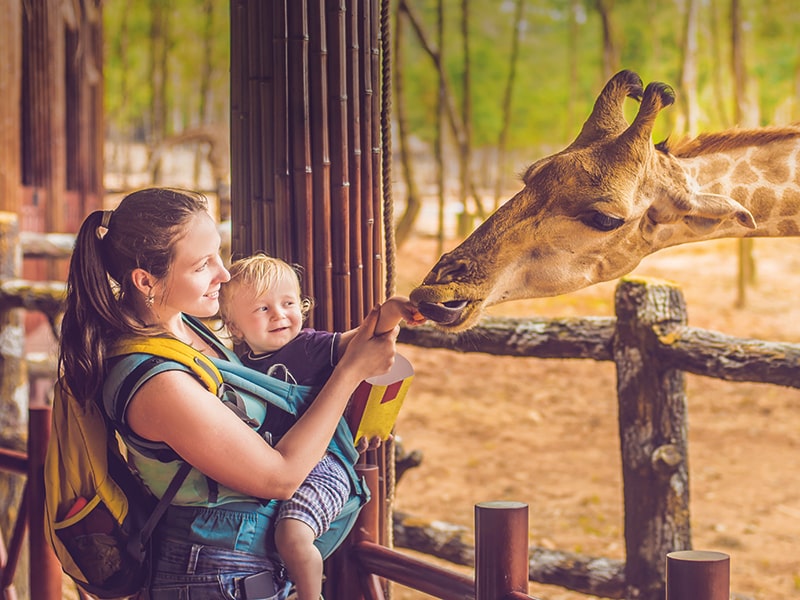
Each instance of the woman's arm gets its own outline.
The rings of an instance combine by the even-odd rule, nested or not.
[[[271,447],[212,394],[203,388],[192,375],[179,371],[169,371],[156,375],[141,388],[132,399],[127,412],[128,423],[137,434],[151,440],[165,442],[187,461],[209,477],[230,488],[255,497],[285,499],[292,494],[323,455],[349,398],[363,378],[388,372],[394,358],[397,330],[381,336],[373,336],[378,312],[372,311],[356,332],[348,349],[315,400],[301,418],[282,438],[275,448]]]

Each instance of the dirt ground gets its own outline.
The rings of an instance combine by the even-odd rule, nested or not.
[[[529,504],[530,544],[624,560],[621,470],[613,364],[584,360],[532,359],[461,353],[401,345],[400,350],[415,366],[416,375],[395,429],[406,449],[423,452],[423,464],[407,473],[397,486],[396,509],[473,528],[473,505],[486,500],[516,500]],[[689,406],[689,455],[692,533],[694,549],[721,551],[731,556],[731,590],[734,597],[761,600],[800,599],[800,437],[800,390],[760,384],[732,383],[687,374]],[[690,325],[738,336],[800,343],[800,239],[756,240],[757,285],[747,290],[747,308],[736,309],[737,240],[723,240],[668,249],[646,259],[634,273],[674,281],[681,286],[687,301]],[[613,316],[614,281],[558,298],[509,303],[494,308],[491,314],[553,316],[592,315]],[[418,237],[404,245],[398,253],[397,292],[407,294],[422,278],[438,257],[436,241]],[[532,584],[529,593],[543,600],[581,600],[589,597],[556,587]],[[409,600],[430,596],[395,586],[395,598]]]

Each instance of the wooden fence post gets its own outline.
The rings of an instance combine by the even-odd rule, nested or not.
[[[614,358],[616,362],[624,496],[626,555],[626,597],[641,600],[663,600],[665,592],[665,557],[669,552],[691,548],[685,378],[683,372],[667,367],[656,358],[658,344],[686,325],[685,301],[679,288],[666,283],[636,279],[623,279],[617,288],[616,299],[617,330],[613,345]]]
[[[23,310],[5,305],[0,307],[0,447],[21,452],[26,452],[27,424],[28,415],[27,404],[27,371],[24,358],[24,327]],[[21,250],[17,215],[9,212],[0,212],[0,279],[7,280],[18,278],[21,272]],[[0,473],[0,528],[9,539],[19,514],[25,479],[14,473]],[[27,581],[19,581],[20,594],[27,594]],[[19,570],[28,573],[27,556]]]
[[[51,420],[51,411],[49,406],[32,406],[30,410],[28,468],[28,513],[31,517],[28,524],[30,565],[36,565],[30,571],[30,597],[39,600],[59,600],[62,596],[62,572],[60,563],[46,540],[43,517],[45,501],[43,472],[45,455],[50,434]]]
[[[666,600],[730,600],[730,557],[726,554],[720,552],[700,551],[678,551],[667,554],[666,567]]]
[[[384,598],[382,585],[377,576],[361,572],[352,556],[352,547],[359,541],[378,542],[379,534],[379,517],[380,509],[378,496],[374,491],[378,489],[379,483],[378,466],[369,464],[356,464],[356,471],[365,481],[368,488],[373,492],[369,502],[363,506],[350,534],[331,558],[336,560],[325,567],[336,575],[327,579],[324,590],[326,598],[338,598],[350,600],[362,600],[366,598]]]
[[[499,600],[514,592],[527,592],[528,586],[528,505],[520,502],[483,502],[475,505],[475,600]]]

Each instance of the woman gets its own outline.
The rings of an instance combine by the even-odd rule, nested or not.
[[[388,335],[373,336],[377,312],[372,310],[313,404],[273,448],[193,376],[182,370],[162,370],[148,379],[128,400],[120,417],[133,436],[149,443],[164,443],[219,488],[219,498],[203,497],[201,478],[186,480],[166,516],[156,532],[154,572],[149,592],[152,599],[285,598],[285,586],[280,569],[268,556],[261,499],[288,499],[323,455],[348,400],[362,379],[387,372],[393,361],[397,328]],[[105,373],[112,367],[111,348],[122,337],[146,335],[169,335],[213,357],[231,358],[222,345],[207,329],[200,327],[186,315],[203,318],[217,315],[219,286],[230,278],[219,255],[220,238],[203,196],[178,190],[147,189],[128,194],[114,211],[96,211],[87,217],[78,233],[69,271],[66,307],[61,330],[59,362],[66,384],[80,398],[101,398]],[[142,477],[152,490],[164,489],[158,479],[168,479],[155,462],[139,456]]]

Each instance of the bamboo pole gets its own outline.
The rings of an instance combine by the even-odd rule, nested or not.
[[[328,3],[327,16],[327,34],[329,66],[328,72],[330,96],[330,118],[329,122],[331,147],[331,214],[333,277],[333,293],[332,298],[334,313],[334,329],[344,330],[351,327],[351,301],[350,290],[351,283],[350,260],[350,182],[348,178],[348,121],[346,75],[347,68],[345,49],[346,41],[345,22],[346,8],[343,0]]]
[[[314,253],[313,218],[313,187],[311,149],[308,64],[309,42],[308,12],[306,2],[289,2],[288,7],[288,44],[289,126],[291,133],[291,205],[296,223],[293,244],[296,249],[293,257],[294,261],[305,268],[312,263]],[[313,278],[304,278],[305,291],[309,296],[315,297]]]
[[[290,180],[289,125],[290,111],[288,95],[289,67],[288,63],[287,0],[273,1],[272,21],[273,25],[272,88],[273,112],[264,114],[264,123],[270,122],[273,139],[274,160],[272,176],[273,196],[262,239],[273,249],[272,254],[291,262],[296,261],[291,242],[298,234],[296,227],[297,221],[291,210],[292,198]],[[292,138],[296,139],[296,132],[292,131]],[[292,102],[298,101],[293,98]]]
[[[371,32],[373,28],[370,21],[373,17],[370,0],[357,0],[359,16],[357,23],[357,36],[360,41],[359,64],[360,75],[358,79],[360,86],[361,126],[358,134],[361,139],[362,158],[361,177],[361,187],[363,258],[364,302],[367,310],[381,299],[375,296],[374,266],[376,214],[375,210],[374,165],[373,159],[375,146],[377,139],[373,137],[374,128],[373,121],[375,117],[374,104],[375,100],[372,73],[373,66],[371,54],[374,47]]]
[[[349,179],[350,183],[350,201],[349,216],[351,291],[351,323],[355,324],[360,322],[364,315],[364,222],[364,200],[362,196],[362,156],[361,123],[362,122],[359,74],[360,50],[358,20],[359,16],[357,0],[346,0],[345,26],[346,64],[348,68],[346,74],[347,106],[348,113],[347,126]]]
[[[307,275],[313,280],[316,299],[333,299],[333,275],[331,221],[331,164],[329,140],[329,114],[328,110],[329,96],[327,80],[328,58],[326,23],[324,0],[310,0],[308,9],[310,43],[309,47],[310,111],[312,142],[313,214],[314,257],[309,264],[314,270]],[[332,302],[320,300],[316,305],[312,325],[322,329],[332,329],[334,321]]]
[[[272,173],[274,169],[273,143],[265,143],[272,139],[271,122],[270,118],[275,109],[272,89],[275,85],[272,54],[275,23],[269,10],[270,4],[250,0],[247,7],[251,14],[247,24],[247,56],[249,64],[248,79],[251,83],[251,87],[248,108],[252,122],[248,132],[249,140],[247,160],[251,162],[251,185],[250,196],[247,200],[250,205],[249,224],[248,254],[261,250],[274,253],[273,241],[269,239],[266,224],[270,219],[274,194]]]

